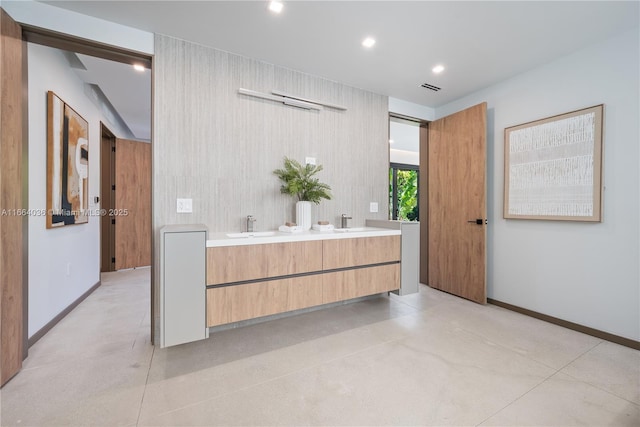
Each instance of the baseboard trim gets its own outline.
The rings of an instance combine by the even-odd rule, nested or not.
[[[28,347],[32,346],[55,326],[59,322],[92,293],[102,284],[100,280],[67,307],[39,330],[31,337],[28,340]]]
[[[494,305],[532,317],[554,324],[592,336],[631,348],[636,350],[640,350],[640,342],[599,330],[551,316],[507,303],[489,298],[487,298],[487,302]]]

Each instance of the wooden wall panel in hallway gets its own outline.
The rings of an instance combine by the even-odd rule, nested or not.
[[[5,11],[0,9],[1,18],[0,79],[1,96],[0,117],[0,199],[2,213],[0,220],[0,276],[1,280],[0,331],[1,385],[3,385],[21,369],[24,349],[23,298],[23,216],[17,213],[24,207],[22,170],[23,158],[23,105],[22,100],[23,80],[23,47],[21,27],[7,15]]]
[[[115,234],[116,247],[115,252],[116,261],[115,266],[116,270],[150,265],[151,261],[151,144],[137,141],[116,139],[116,164],[115,168],[116,182],[114,217],[116,221]]]

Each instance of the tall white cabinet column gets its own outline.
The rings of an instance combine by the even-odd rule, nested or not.
[[[161,305],[160,324],[161,339],[160,344],[161,348],[190,342],[208,338],[209,334],[206,322],[206,250],[207,227],[203,225],[170,225],[162,228],[160,232],[161,243],[160,290]]]

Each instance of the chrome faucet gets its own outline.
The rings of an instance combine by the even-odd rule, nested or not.
[[[246,219],[246,231],[249,232],[254,232],[255,230],[255,224],[256,220],[252,215],[248,215]]]
[[[341,228],[348,228],[348,220],[353,218],[346,215],[348,214],[342,214],[341,217]]]

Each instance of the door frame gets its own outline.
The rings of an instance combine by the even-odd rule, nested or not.
[[[116,137],[102,121],[100,124],[101,137],[100,146],[100,205],[101,209],[100,222],[100,255],[101,263],[100,272],[108,272],[115,271],[115,232],[110,213],[115,209],[115,145]]]
[[[429,270],[428,266],[429,252],[429,229],[428,225],[429,217],[429,202],[428,198],[429,190],[428,184],[429,168],[428,143],[429,145],[428,128],[428,121],[421,124],[419,132],[420,148],[420,157],[421,173],[419,176],[419,188],[423,187],[422,197],[419,201],[420,217],[421,226],[420,227],[420,249],[419,272],[419,282],[428,285]]]

